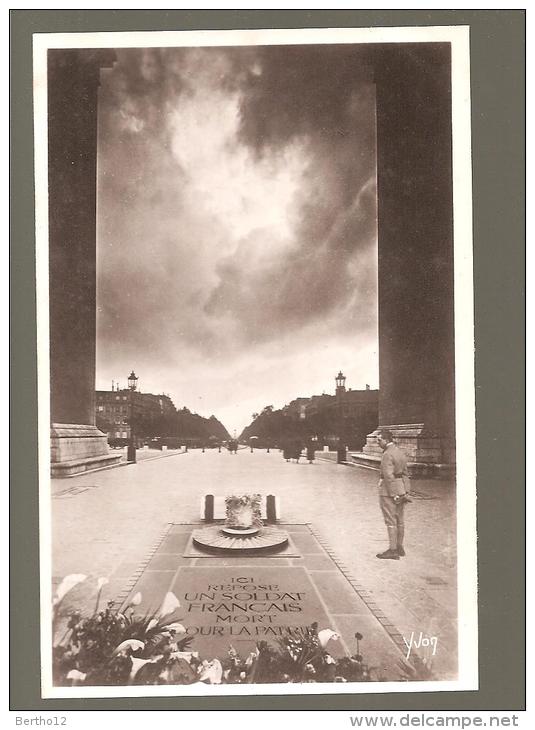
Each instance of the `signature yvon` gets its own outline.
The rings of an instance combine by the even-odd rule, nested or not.
[[[403,639],[407,649],[406,659],[409,659],[412,649],[418,649],[422,647],[432,647],[432,655],[435,656],[438,642],[438,638],[435,636],[429,636],[421,631],[416,639],[414,630],[409,637],[409,642],[404,636]]]

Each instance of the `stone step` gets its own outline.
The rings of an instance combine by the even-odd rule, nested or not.
[[[430,463],[420,462],[408,462],[407,465],[410,477],[429,477],[447,479],[452,479],[455,475],[455,467],[451,464]],[[370,454],[362,452],[354,452],[348,454],[355,465],[359,465],[379,470],[380,467],[381,457],[374,454]]]
[[[69,476],[96,469],[108,466],[112,466],[118,464],[122,459],[122,454],[107,454],[98,456],[53,463],[51,465],[51,474],[52,478],[63,477]]]

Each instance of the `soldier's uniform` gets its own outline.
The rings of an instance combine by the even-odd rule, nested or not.
[[[383,453],[381,461],[379,488],[379,500],[381,509],[388,532],[389,542],[389,549],[404,554],[403,548],[404,534],[404,515],[405,501],[396,503],[394,497],[406,494],[409,490],[409,477],[406,457],[403,451],[390,441]]]

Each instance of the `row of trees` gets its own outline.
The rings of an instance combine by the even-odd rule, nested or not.
[[[366,442],[366,436],[377,427],[377,420],[374,414],[358,418],[354,416],[342,416],[335,404],[303,418],[285,408],[276,410],[270,405],[264,408],[261,413],[252,414],[253,422],[245,428],[240,437],[240,441],[247,441],[253,436],[258,437],[258,445],[280,446],[284,441],[298,439],[305,443],[313,438],[321,448],[325,443],[334,446],[340,441],[353,449],[360,449]]]
[[[134,414],[133,424],[130,424],[130,418],[125,419],[128,425],[133,425],[134,431],[137,438],[177,437],[187,441],[193,440],[203,444],[212,441],[225,441],[230,439],[230,435],[222,423],[213,415],[209,418],[205,418],[184,407],[175,413],[151,418],[141,414]],[[97,427],[104,432],[110,432],[114,430],[114,425],[97,416]]]

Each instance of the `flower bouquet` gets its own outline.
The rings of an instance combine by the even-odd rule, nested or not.
[[[243,495],[233,495],[225,497],[226,513],[226,526],[235,529],[240,529],[245,530],[254,527],[262,527],[261,512],[261,494],[245,494]]]

